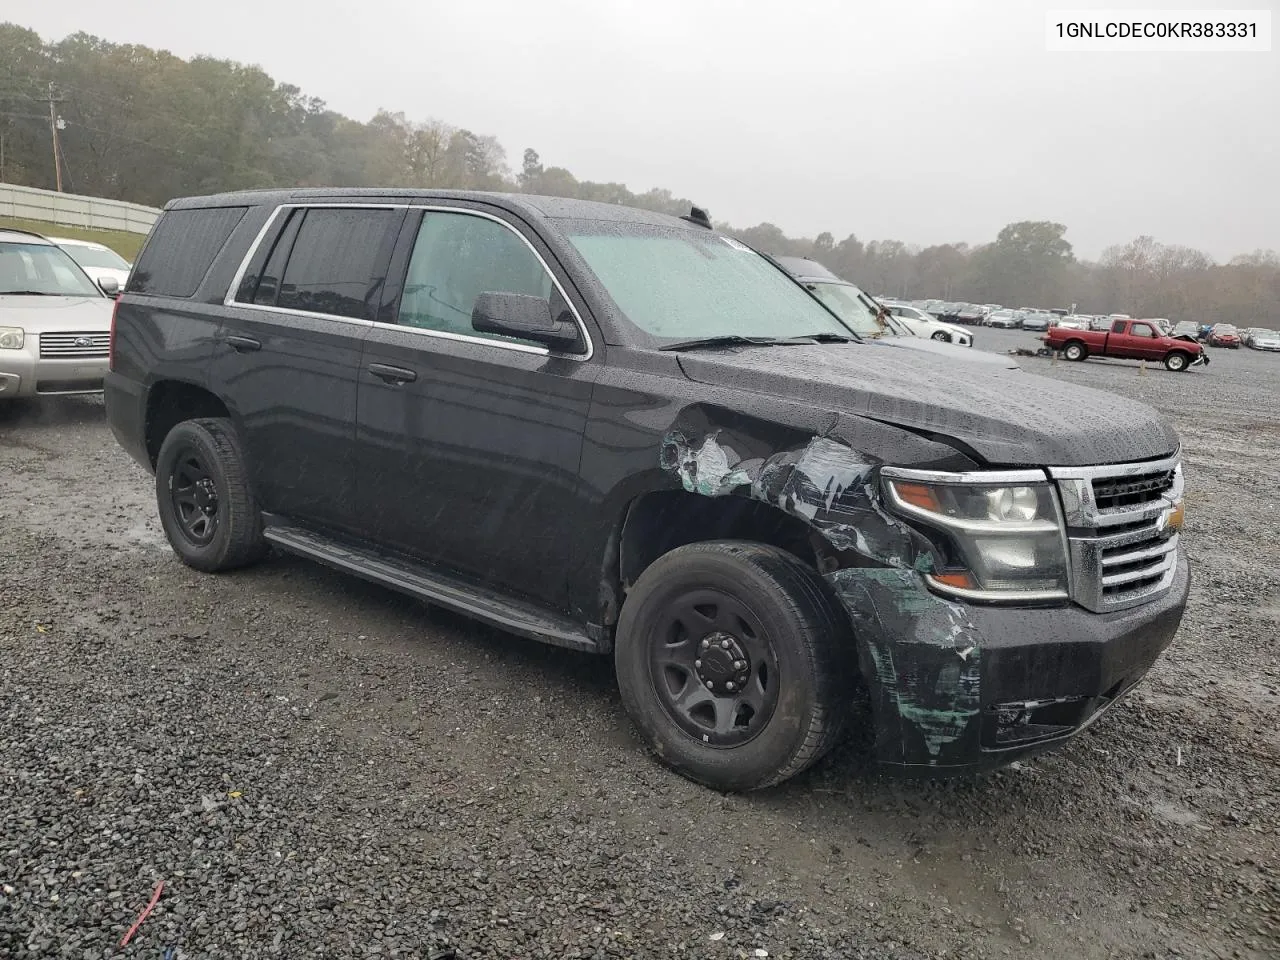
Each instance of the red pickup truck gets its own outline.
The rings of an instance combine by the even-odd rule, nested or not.
[[[1163,362],[1170,371],[1182,371],[1191,366],[1208,363],[1209,359],[1201,344],[1189,337],[1165,335],[1155,322],[1146,320],[1115,319],[1107,331],[1093,331],[1054,327],[1049,329],[1042,340],[1050,348],[1061,352],[1065,360],[1082,361],[1091,355],[1130,359],[1138,359]]]

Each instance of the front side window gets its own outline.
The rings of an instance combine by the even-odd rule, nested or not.
[[[280,281],[276,303],[279,307],[360,319],[372,319],[381,286],[375,274],[392,225],[399,215],[397,211],[385,209],[331,208],[316,207],[305,211]]]
[[[398,315],[398,324],[453,334],[509,341],[513,339],[477,331],[471,322],[476,299],[483,293],[517,293],[550,300],[554,284],[549,273],[521,236],[499,222],[471,214],[429,211],[424,214],[412,252]]]
[[[1144,338],[1154,338],[1155,334],[1153,330],[1149,325],[1143,324],[1134,324],[1131,328],[1131,335]]]
[[[101,296],[100,292],[83,272],[61,248],[49,244],[0,242],[0,295],[55,296]]]
[[[722,336],[786,338],[824,333],[847,336],[849,330],[777,267],[741,243],[712,233],[651,225],[608,221],[565,221],[562,229],[631,325],[659,340],[674,341]]]

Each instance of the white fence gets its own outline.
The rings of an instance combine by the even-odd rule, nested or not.
[[[61,193],[29,187],[0,183],[0,217],[40,221],[64,226],[143,233],[147,233],[161,211],[155,208],[114,200]]]

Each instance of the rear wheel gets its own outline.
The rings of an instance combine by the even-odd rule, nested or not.
[[[1164,359],[1164,364],[1169,371],[1178,372],[1185,370],[1189,364],[1189,357],[1185,352],[1179,351],[1171,351]]]
[[[615,654],[616,672],[624,705],[647,745],[666,763],[690,779],[721,790],[750,790],[777,784],[811,765],[836,742],[846,727],[856,679],[853,639],[848,620],[817,574],[793,556],[775,547],[737,541],[719,541],[682,546],[653,562],[630,591],[621,612]]]
[[[237,436],[230,421],[217,417],[180,422],[164,438],[156,463],[156,491],[161,522],[171,546],[185,564],[208,573],[227,570],[253,563],[265,553],[260,512],[248,482],[248,474]]]
[[[1085,346],[1081,341],[1074,340],[1067,343],[1063,349],[1063,355],[1065,359],[1072,361],[1083,361],[1087,356],[1087,350]]]

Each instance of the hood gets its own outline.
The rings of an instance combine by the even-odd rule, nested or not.
[[[887,336],[870,341],[871,345],[903,348],[942,357],[951,362],[970,363],[1002,369],[1017,370],[1021,368],[1010,356],[980,351],[950,343],[915,337],[895,336]]]
[[[687,377],[697,382],[803,400],[829,410],[864,417],[953,440],[995,466],[1081,466],[1144,460],[1170,455],[1178,448],[1178,438],[1151,407],[1110,393],[986,364],[956,363],[952,359],[870,343],[736,348],[680,354],[679,361]]]
[[[110,328],[114,301],[105,297],[29,296],[0,296],[0,326],[17,326],[32,334],[51,332],[107,332]]]

